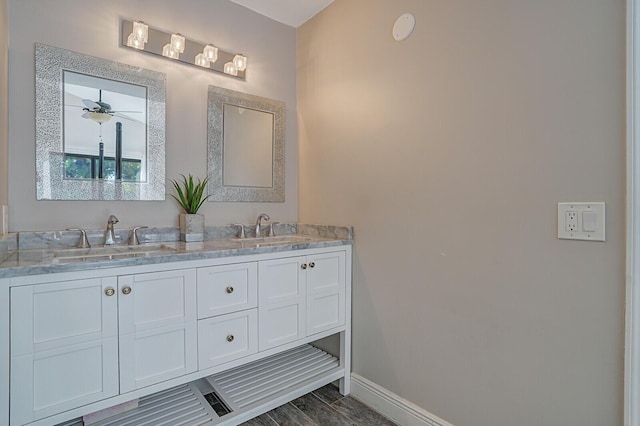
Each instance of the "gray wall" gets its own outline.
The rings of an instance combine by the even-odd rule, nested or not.
[[[295,30],[264,17],[226,0],[192,0],[188,2],[169,0],[113,0],[106,3],[82,0],[9,0],[9,73],[10,77],[9,118],[11,125],[9,132],[10,159],[9,176],[10,231],[66,228],[72,226],[103,228],[109,213],[117,214],[123,227],[143,224],[160,226],[177,225],[178,206],[173,199],[153,202],[97,202],[35,201],[34,42],[41,42],[79,52],[167,73],[166,170],[168,179],[190,173],[204,178],[207,172],[206,141],[207,85],[214,85],[287,102],[286,151],[286,202],[269,204],[247,203],[206,203],[201,212],[205,214],[207,225],[214,225],[254,221],[258,213],[265,211],[277,222],[297,221],[297,170]],[[243,52],[249,59],[247,80],[242,81],[120,47],[118,31],[121,18],[144,21],[156,28],[179,32],[194,40],[213,43],[226,50]]]
[[[459,426],[622,425],[624,332],[625,62],[625,0],[457,0],[338,0],[297,30],[300,221],[355,225],[353,368],[359,374]],[[607,242],[599,243],[557,240],[556,235],[556,203],[564,201],[605,201],[607,205]],[[390,30],[397,17],[408,11],[416,14],[417,26],[413,36],[404,42],[393,41]]]
[[[7,93],[8,85],[8,21],[7,0],[0,0],[0,205],[6,205],[8,202],[8,132],[7,127],[8,121],[8,113],[7,111],[8,99]]]

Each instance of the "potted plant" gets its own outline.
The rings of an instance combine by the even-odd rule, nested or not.
[[[193,177],[190,173],[188,178],[183,174],[181,180],[172,179],[171,181],[178,195],[170,194],[178,203],[184,211],[179,217],[180,236],[182,241],[188,242],[199,241],[203,241],[205,228],[204,223],[204,216],[196,213],[202,205],[209,197],[209,195],[203,197],[206,186],[208,182],[208,177],[201,181],[199,177],[195,183]]]

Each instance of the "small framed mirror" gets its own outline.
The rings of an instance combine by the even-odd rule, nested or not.
[[[283,102],[209,85],[208,98],[208,160],[209,192],[211,201],[261,202],[284,202],[285,158],[284,150],[285,136],[285,106]]]
[[[36,43],[36,144],[37,200],[165,200],[165,74]]]

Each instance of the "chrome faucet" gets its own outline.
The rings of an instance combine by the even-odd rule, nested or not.
[[[69,228],[66,230],[71,231],[79,231],[81,234],[80,240],[77,246],[79,248],[91,248],[91,246],[88,240],[87,235],[85,230],[81,228]]]
[[[114,225],[119,222],[119,219],[113,215],[109,215],[111,216],[108,218],[107,227],[105,233],[105,240],[104,244],[107,245],[112,245],[116,244],[116,238],[114,229]]]
[[[263,219],[269,222],[270,218],[266,213],[262,213],[258,215],[255,228],[255,237],[259,237],[261,236],[262,222]]]

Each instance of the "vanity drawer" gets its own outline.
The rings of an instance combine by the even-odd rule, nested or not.
[[[201,319],[257,307],[257,262],[200,268],[197,272],[198,318]]]
[[[256,353],[258,349],[257,322],[257,309],[250,310],[214,317],[198,321],[198,354],[199,370],[211,367]]]

